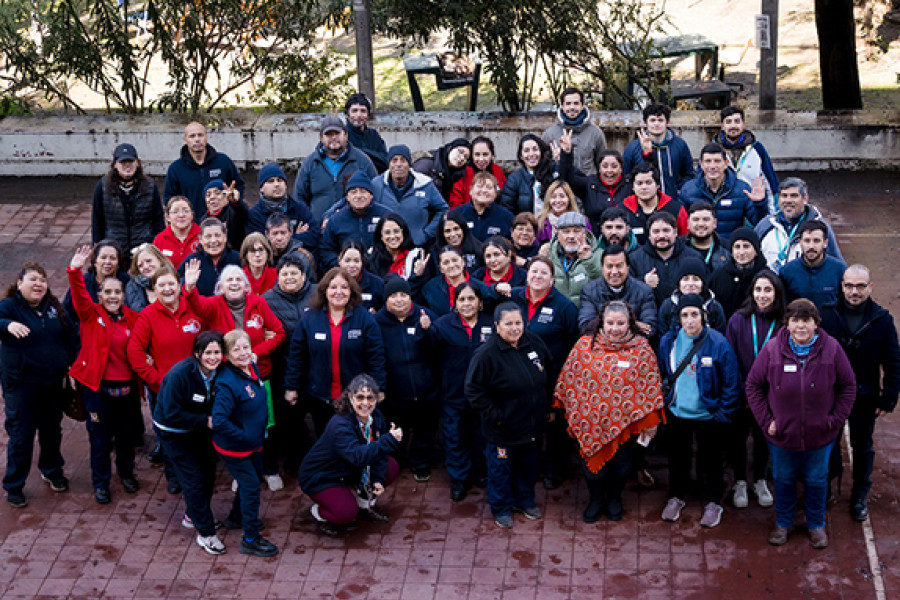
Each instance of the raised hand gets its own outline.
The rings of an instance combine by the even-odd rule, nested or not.
[[[653,150],[652,140],[650,136],[643,130],[639,130],[637,133],[637,137],[640,142],[642,154],[645,155],[650,154]]]
[[[390,425],[390,429],[389,434],[393,436],[397,442],[402,441],[402,429],[398,427],[392,422]]]
[[[766,199],[766,195],[765,180],[763,176],[751,177],[751,190],[749,191],[745,190],[745,194],[753,201],[756,202],[761,201]]]
[[[419,324],[423,330],[428,330],[432,323],[430,318],[422,308],[420,311],[420,319]]]
[[[416,259],[413,264],[413,274],[418,277],[424,273],[430,259],[430,254],[423,254],[419,251],[419,258]]]
[[[562,152],[571,153],[573,149],[572,137],[573,133],[571,129],[564,129],[559,141],[559,146]]]
[[[68,266],[72,269],[82,269],[88,261],[91,254],[92,250],[90,245],[83,245],[77,249]]]
[[[185,291],[189,292],[194,289],[199,279],[201,272],[200,260],[195,258],[189,261],[188,262],[185,267],[184,280],[184,285]]]
[[[644,282],[649,286],[654,289],[658,286],[659,282],[659,276],[655,267],[644,276]]]
[[[230,184],[225,186],[223,191],[224,195],[230,203],[237,203],[240,199],[240,192],[235,189],[236,185],[236,181],[234,181]]]

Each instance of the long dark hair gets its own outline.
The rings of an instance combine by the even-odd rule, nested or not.
[[[543,189],[546,189],[555,178],[553,174],[555,167],[550,146],[537,135],[528,133],[520,139],[516,156],[524,169],[524,163],[521,158],[522,154],[522,150],[525,142],[530,141],[536,142],[541,152],[541,158],[534,172],[535,177],[541,184]]]
[[[317,285],[310,297],[308,304],[309,308],[315,310],[326,310],[328,306],[326,292],[329,285],[338,275],[346,280],[350,289],[350,297],[348,301],[346,309],[347,313],[351,312],[353,309],[362,304],[361,290],[358,282],[344,269],[340,267],[332,267],[322,278]]]
[[[5,298],[13,298],[20,295],[18,288],[17,283],[23,280],[24,276],[29,272],[33,271],[48,279],[46,270],[41,263],[34,261],[30,261],[25,263],[16,276],[16,282],[12,283],[7,289]],[[51,292],[48,281],[45,297],[47,302],[60,316],[60,320],[65,331],[74,326],[73,322],[57,297]]]
[[[354,377],[348,385],[344,389],[339,397],[333,401],[333,407],[336,414],[343,415],[353,412],[351,401],[351,397],[360,391],[368,388],[376,398],[376,402],[381,391],[376,381],[368,374],[363,373]]]
[[[770,314],[775,322],[780,322],[784,314],[786,306],[785,292],[784,287],[778,275],[768,268],[764,268],[757,273],[753,278],[749,287],[748,296],[744,301],[737,313],[745,317],[749,318],[758,308],[753,297],[753,290],[758,280],[765,279],[771,283],[775,291],[775,296]]]
[[[444,235],[444,227],[447,221],[452,221],[461,227],[463,234],[463,239],[459,249],[463,255],[467,254],[471,254],[480,258],[482,254],[482,244],[472,233],[464,219],[458,214],[450,211],[442,214],[438,223],[436,239],[436,247],[439,248],[449,245]]]
[[[414,248],[410,229],[404,218],[397,213],[391,212],[382,216],[375,229],[373,236],[373,245],[366,259],[366,265],[373,274],[383,277],[389,270],[393,262],[393,257],[386,247],[382,238],[382,232],[386,222],[395,222],[401,229],[403,240],[399,250],[410,250]]]
[[[592,319],[587,325],[585,329],[585,334],[593,337],[597,335],[602,327],[603,319],[607,311],[618,312],[623,312],[627,313],[629,330],[635,335],[643,335],[643,333],[637,325],[637,319],[633,307],[628,303],[621,300],[611,300],[602,305],[597,316]]]

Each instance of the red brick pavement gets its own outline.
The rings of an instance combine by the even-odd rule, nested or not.
[[[828,514],[829,548],[814,552],[800,532],[784,547],[774,549],[764,539],[774,517],[772,511],[755,506],[739,511],[727,506],[721,526],[710,531],[699,528],[700,504],[690,500],[680,522],[671,525],[658,520],[666,490],[626,491],[624,521],[586,525],[579,518],[588,494],[576,477],[554,492],[537,491],[545,519],[531,523],[518,516],[511,532],[495,528],[480,489],[459,504],[449,502],[449,480],[440,469],[429,483],[419,484],[405,472],[379,505],[392,518],[389,524],[362,523],[357,531],[335,539],[318,536],[309,513],[310,500],[299,492],[294,479],[287,477],[285,491],[263,492],[261,510],[267,536],[283,550],[275,559],[251,558],[238,554],[239,532],[223,533],[229,553],[215,558],[202,551],[180,523],[184,507],[179,496],[168,495],[160,468],[151,467],[141,452],[137,472],[142,490],[130,497],[114,482],[112,503],[101,507],[92,500],[86,435],[82,424],[64,422],[64,453],[71,491],[55,495],[33,471],[25,490],[30,505],[20,511],[0,502],[0,594],[4,598],[317,598],[428,599],[698,598],[868,599],[876,597],[862,530],[847,514],[847,490]],[[0,279],[6,286],[24,260],[38,258],[48,266],[54,289],[63,292],[64,267],[75,244],[89,238],[89,201],[93,180],[0,180]],[[899,187],[897,176],[883,176],[876,182],[854,174],[865,193],[836,191],[820,201],[846,223],[837,230],[848,258],[876,265],[876,298],[895,309],[898,297],[890,264],[897,238],[842,238],[842,234],[860,230],[898,232],[891,197]],[[888,599],[900,590],[896,474],[900,445],[896,416],[889,416],[877,428],[878,455],[871,519]],[[222,518],[231,504],[230,479],[221,469],[213,511]],[[664,468],[653,473],[664,480]],[[838,187],[838,179],[825,180]]]

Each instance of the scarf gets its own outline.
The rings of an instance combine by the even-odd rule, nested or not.
[[[259,196],[259,200],[268,211],[273,214],[283,214],[286,208],[288,197],[287,195],[279,199],[271,198],[260,193]]]
[[[246,305],[246,295],[241,300],[234,302],[225,299],[226,306],[228,307],[232,314],[235,322],[235,328],[242,330],[244,329],[244,312]]]
[[[581,454],[591,471],[597,473],[615,454],[620,446],[631,438],[664,422],[663,403],[658,366],[655,355],[645,337],[632,335],[620,342],[611,342],[602,332],[594,336],[582,336],[571,352],[562,370],[555,389],[554,406],[565,409],[569,433],[578,441]]]
[[[583,109],[575,119],[569,119],[560,108],[559,115],[560,119],[563,124],[568,127],[575,127],[580,125],[584,122],[587,117],[588,113],[587,109]]]

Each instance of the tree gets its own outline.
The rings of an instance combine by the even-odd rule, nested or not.
[[[856,51],[856,32],[853,8],[853,0],[816,0],[815,5],[816,24],[818,36],[823,105],[824,109],[862,109],[862,101]]]

